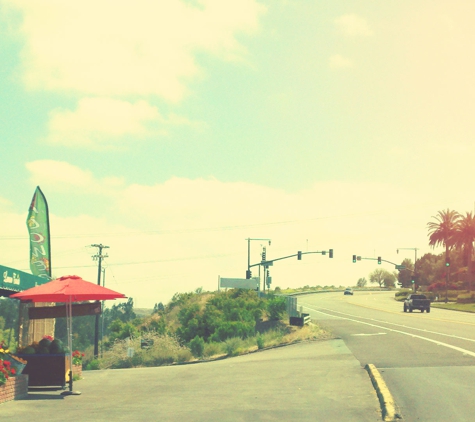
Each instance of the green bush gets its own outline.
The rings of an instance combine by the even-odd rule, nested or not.
[[[475,301],[475,294],[473,293],[466,293],[462,294],[459,294],[457,297],[457,303],[474,303]]]
[[[225,340],[225,349],[226,353],[230,356],[235,356],[239,354],[239,349],[241,345],[241,339],[236,337],[232,337],[234,338],[229,338]]]
[[[278,320],[283,319],[284,315],[286,312],[286,302],[285,298],[281,297],[273,297],[267,301],[267,310],[269,317],[270,320]]]
[[[404,298],[406,297],[413,292],[412,289],[406,288],[402,289],[401,289],[395,293],[395,297],[397,298],[404,297]],[[399,300],[398,298],[397,300]]]
[[[190,343],[190,349],[193,356],[198,357],[202,357],[204,352],[204,341],[202,337],[196,336],[195,337]]]
[[[265,343],[264,342],[264,338],[260,335],[259,334],[256,338],[257,345],[259,350],[264,348]]]
[[[211,342],[209,343],[205,343],[204,345],[204,349],[203,356],[205,357],[209,357],[222,354],[223,352],[223,348],[222,343],[215,342]]]
[[[96,359],[95,359],[88,363],[85,369],[88,370],[99,370],[100,368],[100,361]]]

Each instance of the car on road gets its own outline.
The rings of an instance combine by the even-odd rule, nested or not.
[[[410,294],[404,302],[404,312],[413,312],[414,309],[418,309],[422,312],[426,311],[428,314],[430,311],[430,300],[425,295],[421,294]]]
[[[344,295],[353,295],[353,290],[350,288],[346,288],[344,292]]]

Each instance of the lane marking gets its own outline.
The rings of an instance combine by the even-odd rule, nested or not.
[[[471,342],[475,343],[475,339],[466,338],[450,334],[448,334],[432,331],[425,329],[416,328],[405,325],[388,322],[366,317],[358,316],[322,307],[321,309],[332,312],[348,316],[355,318],[359,318],[379,323],[400,327],[408,329],[442,336]],[[313,310],[318,312],[320,312],[316,310],[304,305],[302,305],[304,308]],[[330,316],[338,317],[339,316],[330,315]],[[330,314],[326,314],[324,315],[328,315]]]
[[[385,335],[388,333],[375,333],[371,334],[367,333],[361,333],[359,334],[353,334],[350,336],[374,336]]]
[[[413,317],[415,314],[409,313],[398,312],[372,306],[365,305],[347,300],[346,303],[356,306],[362,307],[368,309],[372,309],[388,313],[399,315],[403,314],[409,317]],[[434,317],[431,313],[430,317],[428,314],[427,316],[430,320],[439,321],[449,322],[458,324],[465,325],[475,326],[475,323],[466,322],[453,320],[451,319],[440,318]],[[445,310],[445,309],[434,306],[433,309]],[[339,299],[344,301],[345,297]],[[346,297],[346,299],[352,299],[347,297]],[[376,298],[373,299],[376,300]]]
[[[446,343],[435,340],[425,337],[403,331],[385,327],[380,326],[366,322],[357,320],[351,318],[336,316],[308,307],[304,306],[306,308],[319,313],[354,322],[386,330],[427,341],[433,343],[437,345],[446,347],[460,352],[465,355],[471,356],[475,358],[475,352],[465,349]],[[331,312],[336,312],[335,310]],[[397,325],[396,323],[392,325]]]

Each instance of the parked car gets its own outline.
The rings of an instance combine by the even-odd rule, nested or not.
[[[344,295],[353,295],[353,290],[350,288],[346,288],[344,292]]]
[[[426,311],[428,314],[430,311],[430,300],[425,295],[421,294],[410,294],[406,299],[404,303],[404,312],[413,312],[414,309],[418,309],[422,312]]]

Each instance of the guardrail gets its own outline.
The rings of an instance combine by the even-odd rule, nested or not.
[[[306,313],[301,313],[301,315],[299,316],[290,316],[289,319],[289,324],[295,326],[301,326],[308,325],[311,321],[310,315]]]

